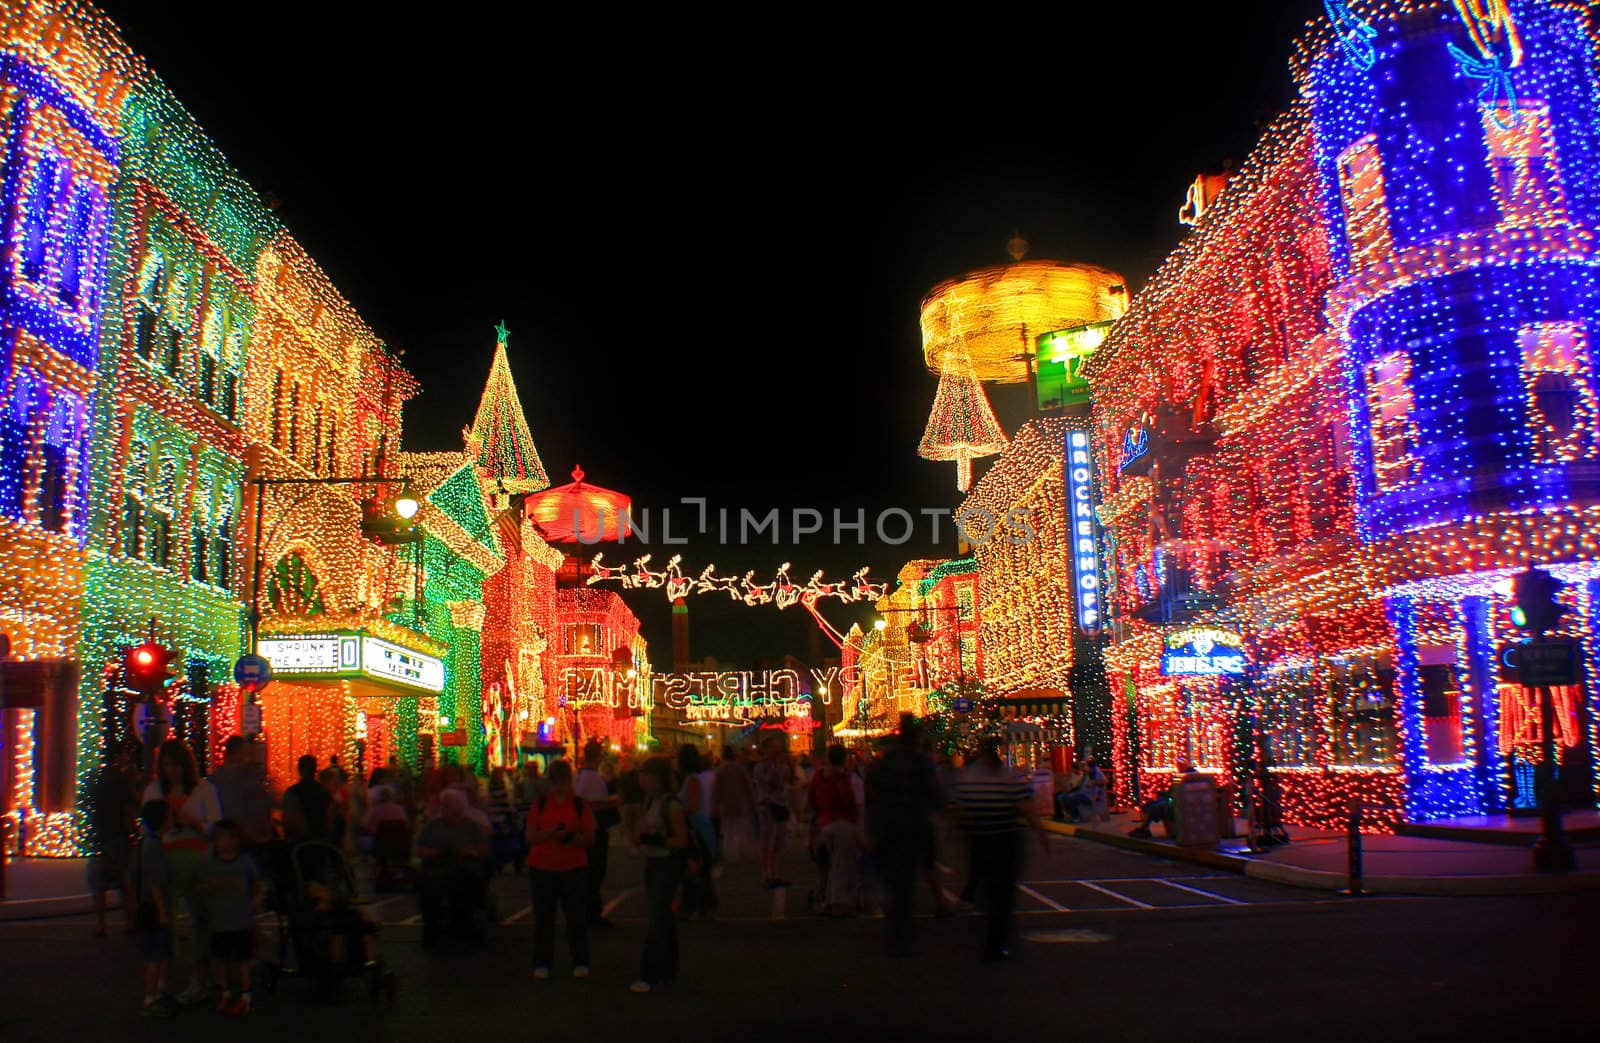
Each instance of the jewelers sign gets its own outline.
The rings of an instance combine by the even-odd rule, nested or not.
[[[1247,665],[1241,636],[1236,632],[1210,627],[1192,627],[1177,631],[1166,636],[1160,662],[1160,673],[1165,676],[1236,676],[1244,674]]]

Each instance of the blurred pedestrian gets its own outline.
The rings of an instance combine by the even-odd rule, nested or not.
[[[179,1005],[168,991],[168,968],[173,955],[172,924],[176,914],[163,838],[170,829],[173,817],[170,805],[165,800],[153,799],[145,802],[140,815],[142,830],[134,872],[134,893],[137,904],[134,916],[134,924],[143,966],[143,1016],[154,1018],[170,1018],[177,1014]]]
[[[95,908],[95,937],[105,937],[107,933],[107,892],[116,891],[119,897],[125,933],[134,932],[134,897],[130,893],[130,866],[134,838],[139,822],[140,802],[135,779],[135,770],[139,749],[135,741],[114,746],[109,760],[94,776],[89,791],[88,839],[91,853],[87,863],[88,884]]]
[[[1037,832],[1042,850],[1047,850],[1047,837],[1028,783],[1000,759],[996,740],[984,740],[974,760],[962,772],[956,789],[962,824],[971,842],[972,877],[987,917],[983,946],[983,958],[989,962],[1004,959],[1008,954],[1007,943],[1022,860],[1022,832],[1025,823]]]
[[[550,791],[531,806],[526,823],[527,856],[534,922],[534,979],[545,980],[551,976],[557,906],[566,920],[569,949],[575,978],[587,978],[591,969],[587,925],[589,914],[589,851],[596,834],[595,813],[584,798],[574,792],[572,766],[563,760],[552,763],[548,776]]]
[[[174,907],[187,907],[191,917],[192,935],[189,941],[192,963],[190,984],[178,998],[180,1002],[191,1006],[209,1000],[209,920],[199,892],[200,869],[208,856],[208,835],[213,824],[221,818],[215,787],[200,778],[194,754],[182,740],[170,739],[161,744],[157,761],[158,774],[144,792],[144,801],[164,800],[173,811],[163,841]]]
[[[673,899],[681,882],[686,855],[690,842],[687,818],[681,801],[673,791],[671,765],[663,756],[649,759],[640,769],[639,778],[645,801],[637,825],[637,844],[645,860],[645,890],[648,912],[647,930],[639,976],[630,987],[635,992],[643,993],[676,980],[680,967],[677,927],[672,908]]]
[[[810,831],[810,847],[818,864],[821,883],[821,911],[828,916],[849,916],[856,911],[858,842],[860,814],[851,780],[845,768],[846,752],[844,746],[834,745],[827,750],[826,763],[815,771],[808,788],[808,798],[813,814]]]
[[[933,762],[920,750],[920,729],[914,715],[904,714],[896,742],[870,771],[867,780],[867,818],[868,840],[886,891],[887,947],[890,956],[907,956],[913,953],[912,922],[912,898],[919,871],[930,859],[934,844],[933,818],[939,807],[939,790]]]
[[[682,780],[678,796],[683,803],[690,834],[690,844],[685,861],[685,870],[680,911],[687,917],[710,917],[717,907],[717,898],[711,873],[716,843],[709,810],[714,774],[704,763],[696,746],[689,744],[680,748],[678,756],[679,775]]]
[[[763,742],[763,758],[755,767],[752,774],[760,831],[762,878],[768,889],[786,886],[789,882],[777,876],[777,863],[783,847],[791,811],[790,790],[794,780],[794,769],[781,738],[773,736]]]
[[[585,890],[588,921],[589,926],[606,929],[615,925],[605,916],[601,890],[609,865],[610,832],[621,823],[620,800],[612,791],[600,770],[604,754],[603,747],[597,742],[591,742],[584,748],[583,763],[573,782],[574,791],[592,811],[595,823],[594,839],[589,848]]]
[[[723,762],[715,771],[712,784],[711,812],[721,859],[724,864],[742,864],[755,860],[759,854],[754,790],[750,771],[730,745],[724,748]]]

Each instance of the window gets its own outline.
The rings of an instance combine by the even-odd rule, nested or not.
[[[1327,698],[1332,764],[1344,766],[1385,767],[1399,764],[1395,711],[1394,673],[1390,661],[1384,656],[1334,660],[1330,663]]]
[[[162,340],[164,352],[163,356],[162,367],[168,376],[175,378],[179,372],[181,361],[181,331],[175,324],[166,323]]]
[[[200,356],[199,373],[200,383],[199,391],[201,399],[208,404],[215,404],[216,378],[217,363],[214,357],[203,352]]]
[[[329,420],[327,442],[327,473],[331,475],[337,475],[338,471],[336,466],[337,422],[336,416],[331,416]]]
[[[190,547],[190,570],[191,578],[200,582],[207,582],[209,573],[208,566],[209,541],[205,526],[200,522],[198,512],[195,513],[196,522],[192,525]]]
[[[287,452],[292,459],[298,459],[299,435],[299,413],[300,391],[299,383],[295,382],[291,385],[289,401]]]
[[[140,557],[142,548],[142,505],[140,499],[130,492],[125,492],[121,524],[121,548],[124,555],[131,557]]]
[[[323,428],[322,409],[319,401],[313,408],[312,431],[312,444],[310,458],[310,466],[314,472],[319,468],[322,455],[322,440]]]
[[[61,274],[57,292],[59,300],[76,310],[82,300],[83,278],[92,261],[91,253],[96,223],[97,193],[92,185],[85,183],[76,194],[66,228],[67,239],[62,245],[60,256]]]
[[[955,596],[957,610],[956,617],[960,622],[971,622],[975,617],[975,597],[974,584],[970,582],[958,583],[955,587]]]
[[[1350,146],[1341,156],[1338,164],[1346,233],[1352,268],[1364,268],[1387,257],[1393,248],[1387,215],[1386,193],[1380,155],[1374,135],[1367,135]]]
[[[215,563],[214,574],[214,585],[224,589],[231,589],[232,571],[233,538],[232,505],[225,505],[214,532],[211,551]]]
[[[284,376],[283,369],[275,369],[272,394],[270,442],[272,446],[281,448],[282,444],[283,419],[282,414],[284,382]]]
[[[1463,757],[1463,742],[1460,697],[1453,663],[1441,663],[1420,666],[1420,679],[1423,701],[1423,724],[1426,756],[1430,764],[1438,765],[1458,763]]]
[[[1419,468],[1415,450],[1419,440],[1417,427],[1413,419],[1414,399],[1410,386],[1411,360],[1404,352],[1394,352],[1372,361],[1367,368],[1367,391],[1370,433],[1376,490],[1380,493],[1403,487],[1415,479]]]
[[[55,445],[45,444],[41,446],[41,462],[37,502],[41,527],[50,532],[62,532],[66,529],[68,514],[67,478],[67,465],[65,449]]]
[[[1518,330],[1522,364],[1521,375],[1526,396],[1528,430],[1532,444],[1532,457],[1538,463],[1559,463],[1595,457],[1598,404],[1592,382],[1592,366],[1585,327],[1580,322],[1538,324]]]
[[[54,209],[59,188],[60,172],[57,160],[49,155],[39,160],[29,187],[22,235],[21,268],[24,278],[33,283],[40,282],[45,272],[51,213]]]
[[[1505,106],[1482,109],[1490,166],[1503,223],[1513,225],[1548,224],[1567,220],[1567,206],[1554,142],[1548,104],[1536,101],[1522,101],[1514,113]]]
[[[601,625],[594,623],[566,624],[565,635],[564,654],[575,655],[604,655]]]
[[[1306,766],[1316,763],[1317,742],[1320,730],[1315,704],[1316,694],[1311,670],[1306,667],[1275,672],[1264,680],[1260,727],[1268,751],[1274,764],[1281,766]]]
[[[232,371],[228,371],[222,377],[222,391],[221,408],[225,416],[233,420],[237,420],[239,408],[238,395],[238,375]]]

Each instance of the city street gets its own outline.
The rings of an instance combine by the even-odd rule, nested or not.
[[[1052,838],[1049,859],[1031,858],[1010,962],[980,964],[975,916],[935,920],[922,893],[918,957],[895,961],[882,956],[881,920],[821,921],[803,912],[809,867],[792,847],[784,866],[793,882],[779,923],[750,866],[728,869],[721,882],[722,912],[717,921],[682,924],[684,980],[647,996],[628,993],[643,934],[637,859],[623,852],[614,859],[611,895],[616,929],[594,935],[594,976],[572,980],[558,939],[556,978],[538,983],[530,978],[531,922],[523,879],[504,876],[497,883],[500,922],[485,949],[423,953],[409,897],[379,904],[385,949],[400,977],[395,1003],[373,1005],[353,982],[339,1008],[313,1003],[301,983],[287,978],[242,1024],[200,1008],[158,1024],[139,1019],[136,954],[130,941],[92,939],[88,917],[4,924],[0,1035],[10,1042],[92,1038],[106,1032],[162,1040],[320,1038],[388,1040],[430,1039],[452,1031],[510,1039],[563,1038],[611,1039],[692,1031],[722,1039],[895,1039],[1026,1038],[1048,1024],[1065,1035],[1109,1039],[1212,1039],[1235,1035],[1295,1039],[1518,1039],[1579,1018],[1598,968],[1591,929],[1600,917],[1600,894],[1507,898],[1345,898],[1226,875],[1066,838]],[[263,922],[262,947],[274,947]]]

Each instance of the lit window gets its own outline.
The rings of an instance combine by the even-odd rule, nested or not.
[[[1522,365],[1521,374],[1527,402],[1527,424],[1532,443],[1532,457],[1538,463],[1556,463],[1591,458],[1595,455],[1597,402],[1591,376],[1592,366],[1584,325],[1570,322],[1538,324],[1521,329],[1518,334]]]
[[[1449,664],[1421,665],[1420,676],[1423,699],[1422,720],[1426,755],[1429,763],[1434,765],[1455,764],[1463,759],[1463,739],[1461,709],[1461,695],[1456,681],[1454,665]]]
[[[1498,109],[1484,108],[1482,114],[1487,142],[1490,167],[1504,223],[1516,225],[1545,224],[1567,220],[1567,209],[1547,103],[1523,101],[1518,106],[1519,119],[1513,119],[1504,105]]]
[[[1418,442],[1418,429],[1413,419],[1414,399],[1410,386],[1411,360],[1404,352],[1394,352],[1374,360],[1367,368],[1367,392],[1374,475],[1377,491],[1381,493],[1402,487],[1415,479],[1419,468],[1415,453]]]
[[[1353,268],[1363,268],[1382,260],[1391,252],[1392,243],[1387,214],[1386,193],[1380,155],[1374,135],[1369,135],[1352,144],[1339,158],[1340,187],[1345,216],[1345,228]]]

